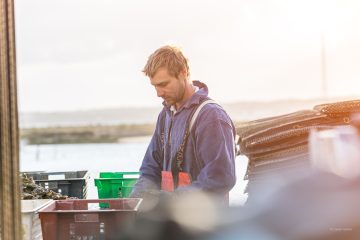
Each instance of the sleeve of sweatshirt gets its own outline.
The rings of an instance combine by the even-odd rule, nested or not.
[[[162,121],[163,113],[162,111],[159,115],[156,126],[156,128],[151,140],[144,157],[140,169],[140,176],[138,180],[134,186],[132,191],[129,197],[142,197],[144,194],[158,191],[160,190],[161,178],[161,167],[163,156],[163,150],[161,136],[162,132],[161,130],[163,126]]]

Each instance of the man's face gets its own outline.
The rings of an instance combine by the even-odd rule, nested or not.
[[[151,84],[155,87],[157,94],[157,96],[163,98],[163,99],[166,103],[168,106],[175,105],[183,100],[185,91],[186,82],[185,73],[180,73],[178,77],[178,78],[171,76],[168,72],[166,68],[159,68],[156,72],[154,76],[150,80]]]

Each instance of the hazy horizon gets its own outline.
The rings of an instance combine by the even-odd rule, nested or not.
[[[226,102],[217,102],[221,105],[226,105],[224,106],[233,105],[239,105],[244,103],[249,104],[269,104],[273,103],[277,104],[279,103],[283,103],[304,102],[311,102],[322,103],[338,101],[355,100],[360,99],[360,93],[359,95],[343,96],[326,97],[310,98],[305,99],[303,98],[291,98],[291,97],[284,99],[260,100],[262,99],[254,100],[242,100]],[[50,110],[44,109],[46,110],[28,111],[19,111],[19,113],[26,113],[24,114],[30,113],[41,114],[62,113],[81,112],[110,110],[114,110],[121,109],[125,110],[129,109],[130,110],[153,109],[158,109],[159,111],[163,108],[163,104],[160,102],[154,105],[132,106],[104,106],[106,107],[96,106],[87,108],[75,109],[70,109]]]
[[[135,107],[94,109],[78,111],[52,112],[20,112],[19,118],[20,128],[45,127],[76,126],[93,125],[107,125],[130,124],[155,124],[159,113],[162,107],[158,106],[156,107]],[[256,119],[290,113],[301,110],[311,109],[316,105],[328,102],[341,101],[350,99],[335,99],[324,99],[302,100],[274,101],[239,102],[226,104],[222,104],[222,106],[230,116],[234,122],[254,120]]]

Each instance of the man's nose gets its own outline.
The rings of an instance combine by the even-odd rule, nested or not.
[[[163,97],[164,95],[164,91],[159,88],[156,88],[157,96],[159,97]]]

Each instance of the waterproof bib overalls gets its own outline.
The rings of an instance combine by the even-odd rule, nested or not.
[[[193,125],[202,107],[209,103],[214,103],[216,102],[210,99],[206,99],[199,105],[198,105],[189,117],[188,121],[187,121],[185,133],[181,144],[179,148],[174,157],[170,159],[169,163],[171,167],[171,171],[167,171],[166,164],[168,162],[166,158],[164,153],[163,165],[163,169],[161,173],[161,190],[169,192],[172,192],[178,187],[188,186],[191,185],[191,178],[190,173],[184,172],[182,168],[183,163],[184,159],[184,152],[186,143],[191,131]]]

